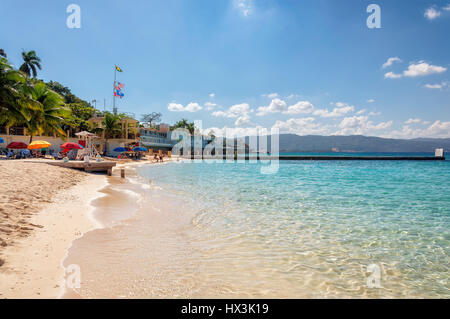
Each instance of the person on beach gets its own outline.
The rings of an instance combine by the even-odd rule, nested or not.
[[[159,161],[159,159],[157,154],[154,154],[154,158],[158,163]]]
[[[161,155],[160,154],[159,158],[162,163],[163,161],[163,157],[165,156]]]

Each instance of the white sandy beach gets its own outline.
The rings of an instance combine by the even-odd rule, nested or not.
[[[63,168],[46,164],[19,160],[20,161],[0,161],[0,168],[2,184],[0,191],[0,298],[59,298],[65,294],[64,279],[65,271],[63,263],[73,242],[91,230],[103,227],[93,216],[94,207],[91,201],[105,195],[102,191],[108,184],[108,176],[97,174],[89,174],[82,171]],[[119,169],[125,168],[127,176],[134,173],[133,167],[151,163],[147,161],[118,161],[113,178],[120,178]]]
[[[100,175],[89,175],[84,172],[66,169],[39,163],[26,163],[18,161],[0,161],[0,168],[2,179],[2,187],[0,191],[1,210],[0,225],[0,237],[4,243],[0,250],[0,257],[3,263],[0,268],[0,298],[58,298],[63,292],[62,280],[64,273],[62,262],[72,242],[86,232],[98,226],[90,214],[92,210],[90,203],[93,199],[102,195],[98,191],[107,185],[107,177]]]

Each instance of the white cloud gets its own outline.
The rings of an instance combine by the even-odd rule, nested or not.
[[[442,89],[448,85],[448,83],[446,82],[440,82],[442,83],[434,84],[425,84],[424,86],[425,88],[434,89]]]
[[[269,94],[264,94],[261,96],[266,97],[267,97],[271,99],[277,98],[279,96],[278,93],[271,93]]]
[[[407,77],[411,77],[424,76],[436,73],[442,73],[448,70],[444,67],[432,65],[426,63],[422,61],[417,64],[413,64],[409,65],[408,70],[403,71],[403,75]]]
[[[399,138],[414,138],[423,137],[446,138],[450,138],[450,121],[444,122],[437,120],[429,126],[425,128],[412,128],[408,125],[404,125],[401,130],[396,130],[387,135],[388,137]],[[431,124],[427,121],[422,123],[425,125]]]
[[[328,109],[320,109],[313,112],[314,115],[320,116],[325,118],[340,117],[345,115],[355,110],[354,106],[351,106],[345,103],[339,102],[335,103],[336,107],[330,112]]]
[[[405,120],[405,124],[416,124],[421,123],[422,120],[417,118],[416,119],[412,118],[410,120],[409,118],[406,122]]]
[[[169,111],[175,112],[179,112],[184,111],[184,109],[183,105],[175,103],[169,103],[168,108]]]
[[[229,112],[237,114],[245,114],[250,112],[250,109],[249,104],[245,103],[241,103],[243,104],[237,104],[230,107]]]
[[[211,93],[210,92],[209,97],[214,98],[215,97],[215,93]]]
[[[314,117],[307,117],[305,118],[292,118],[285,121],[278,121],[274,124],[273,128],[278,128],[280,131],[280,133],[289,133],[301,135],[314,135],[327,134],[327,130],[329,126],[316,123]]]
[[[233,137],[256,136],[259,135],[259,136],[268,135],[270,134],[270,130],[261,126],[249,127],[236,127],[232,128],[224,126],[225,127],[220,128],[216,127],[207,128],[202,130],[203,134],[206,134],[212,130],[213,130],[216,136],[217,136],[226,137],[224,136]]]
[[[231,113],[227,111],[216,111],[212,113],[212,116],[217,117],[234,118],[235,118],[239,115],[232,113]]]
[[[433,7],[429,7],[425,12],[424,16],[430,21],[435,19],[441,16],[441,12]]]
[[[402,76],[401,74],[397,74],[392,72],[389,72],[385,74],[384,77],[387,78],[394,79],[401,78]]]
[[[203,109],[202,108],[198,103],[192,103],[192,102],[188,104],[185,108],[186,111],[189,112],[196,112]]]
[[[314,106],[311,102],[307,101],[300,101],[295,104],[290,106],[289,106],[287,110],[282,112],[284,113],[282,114],[305,114],[313,112],[314,108]]]
[[[250,0],[234,0],[235,8],[239,10],[244,16],[248,16],[251,14],[252,10],[252,1]]]
[[[203,109],[202,108],[198,103],[192,103],[194,102],[189,103],[186,107],[183,107],[183,105],[173,102],[168,104],[168,110],[174,112],[196,112]]]
[[[367,100],[367,103],[374,103],[375,101],[375,99],[371,99]]]
[[[235,122],[235,126],[238,127],[245,125],[248,125],[250,122],[250,117],[248,113],[246,113],[237,118],[237,120]]]
[[[210,102],[206,102],[204,105],[208,111],[210,111],[214,109],[217,105],[217,104]]]
[[[449,4],[444,7],[443,8],[444,11],[450,11],[450,4]]]
[[[362,110],[357,111],[356,114],[359,115],[364,114],[367,110],[366,109],[362,109]]]
[[[420,62],[416,64],[412,63],[409,65],[408,69],[403,71],[403,74],[396,74],[392,72],[389,72],[385,74],[385,78],[398,79],[396,78],[407,77],[413,77],[424,76],[438,73],[442,73],[448,70],[447,69],[447,68],[440,66],[431,65],[423,61],[420,61]]]
[[[382,66],[382,68],[386,68],[392,66],[394,62],[402,62],[402,60],[398,57],[390,57]]]
[[[277,113],[281,112],[285,110],[287,106],[286,102],[278,98],[272,100],[269,106],[262,106],[257,109],[258,113],[255,115],[259,116],[263,116],[270,113]]]
[[[237,126],[241,126],[246,125],[250,123],[250,113],[253,111],[250,108],[249,104],[245,103],[241,103],[243,104],[237,104],[232,106],[226,111],[217,111],[212,113],[212,116],[218,117],[233,118],[238,118],[235,122],[236,127]]]
[[[393,121],[381,122],[377,124],[373,124],[373,122],[369,120],[369,116],[355,116],[349,117],[344,118],[338,126],[341,130],[335,133],[337,135],[357,135],[370,134],[375,131],[385,130],[393,125]]]

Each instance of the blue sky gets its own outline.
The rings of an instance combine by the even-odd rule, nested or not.
[[[281,132],[301,134],[358,134],[397,137],[450,137],[450,1],[356,0],[341,1],[335,0],[245,0],[85,1],[41,1],[3,0],[0,24],[0,46],[6,51],[11,62],[19,67],[21,50],[35,50],[42,60],[43,69],[38,76],[45,80],[55,80],[71,88],[74,93],[86,100],[99,100],[97,106],[103,110],[103,98],[107,103],[107,110],[112,108],[112,85],[115,63],[125,71],[117,77],[125,86],[125,98],[117,103],[120,111],[134,113],[139,118],[141,114],[155,111],[163,113],[163,122],[172,123],[179,119],[202,120],[204,129],[213,128],[217,134],[227,126],[240,134],[251,132],[256,128],[269,129],[276,126]],[[381,7],[381,29],[368,29],[366,7],[373,2]],[[68,29],[66,8],[71,2],[81,7],[81,29]]]

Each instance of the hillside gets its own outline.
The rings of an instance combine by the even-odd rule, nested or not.
[[[293,134],[280,134],[280,152],[330,152],[334,150],[352,152],[434,152],[436,148],[444,148],[445,152],[450,152],[450,138],[442,138],[444,139],[432,138],[402,139],[395,139],[375,137],[359,136],[316,136],[312,135],[308,136],[301,136]],[[249,140],[247,136],[246,140],[247,144]],[[270,148],[270,139],[268,145]]]

